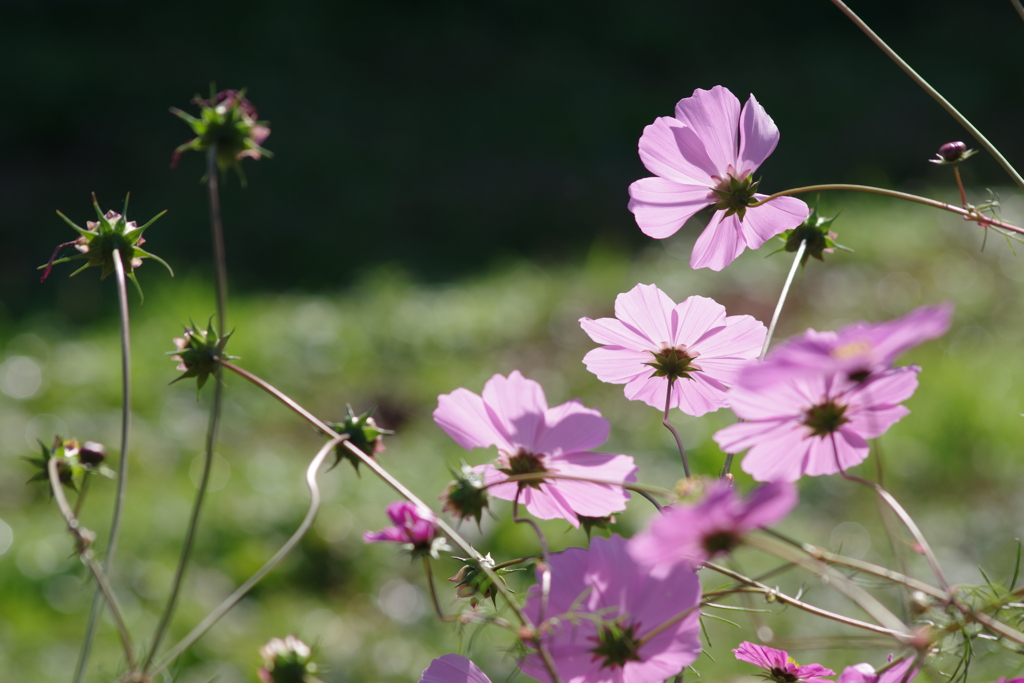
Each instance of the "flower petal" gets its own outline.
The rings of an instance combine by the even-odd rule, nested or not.
[[[771,118],[751,93],[743,108],[740,117],[740,131],[739,164],[737,170],[743,174],[741,177],[756,170],[774,150],[780,138],[779,130]]]
[[[515,369],[507,378],[499,374],[494,375],[485,385],[482,398],[497,429],[512,446],[517,446],[532,450],[539,432],[543,425],[547,402],[541,385],[535,381],[524,378],[519,371]]]
[[[738,130],[741,110],[739,100],[724,86],[716,86],[710,90],[696,89],[691,97],[680,100],[676,106],[675,115],[677,119],[691,127],[703,143],[711,160],[719,171],[717,175],[724,176],[728,166],[736,166],[738,157]]]
[[[757,249],[767,240],[787,230],[796,228],[808,217],[810,210],[803,201],[792,197],[779,197],[763,205],[747,209],[742,224],[743,241],[750,249]],[[764,199],[768,195],[754,194],[755,199],[759,200]]]
[[[704,187],[706,193],[715,183],[710,176],[721,174],[708,155],[703,143],[693,129],[687,127],[676,119],[669,117],[659,117],[653,124],[646,126],[638,144],[640,157],[646,168],[657,176],[686,185],[698,185]]]
[[[598,377],[601,381],[610,383],[623,384],[643,376],[649,376],[653,370],[645,364],[651,361],[653,355],[649,352],[636,351],[618,346],[604,346],[592,350],[584,356],[583,361],[589,371]]]
[[[419,683],[491,683],[490,679],[470,660],[457,654],[447,654],[433,660],[429,666],[422,673]]]
[[[657,177],[650,177],[635,181],[629,187],[630,200],[627,207],[634,215],[638,225],[644,234],[657,239],[663,239],[675,234],[687,220],[712,202],[708,197],[709,187],[701,185],[681,184],[673,180]]]
[[[469,450],[476,448],[485,448],[495,445],[502,449],[509,449],[510,445],[503,434],[498,431],[481,397],[466,389],[460,388],[449,394],[443,394],[438,397],[438,406],[433,413],[433,419],[445,432],[461,446]]]
[[[715,271],[720,271],[732,262],[746,248],[739,221],[735,215],[725,217],[725,211],[716,211],[695,243],[689,264],[694,269],[707,267]]]
[[[607,440],[611,424],[595,409],[587,408],[577,399],[549,409],[545,412],[543,425],[538,433],[534,446],[537,452],[556,458],[565,453],[578,453],[598,447]]]
[[[683,344],[690,348],[712,329],[724,328],[726,323],[726,308],[709,297],[691,296],[673,308],[671,315],[671,324],[672,330],[669,342],[674,346]]]
[[[628,292],[620,294],[616,297],[615,312],[617,318],[640,331],[657,344],[669,343],[672,338],[671,315],[676,303],[655,285],[638,284]]]
[[[581,318],[579,322],[584,331],[597,343],[614,346],[619,346],[638,351],[647,351],[657,348],[657,344],[650,339],[641,331],[629,326],[615,318],[602,318],[595,320],[588,318]]]

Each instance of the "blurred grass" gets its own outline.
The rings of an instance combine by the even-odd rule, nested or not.
[[[341,419],[347,401],[359,412],[377,404],[379,422],[397,431],[379,460],[426,500],[435,500],[449,478],[444,464],[487,462],[495,453],[461,451],[430,419],[438,395],[462,386],[478,393],[489,376],[517,369],[543,384],[551,405],[576,397],[601,410],[613,425],[607,450],[635,455],[642,481],[670,488],[681,475],[677,453],[655,410],[623,399],[621,386],[602,384],[586,371],[580,359],[593,345],[579,327],[578,318],[611,316],[614,296],[640,282],[655,282],[678,301],[692,294],[712,296],[734,313],[768,319],[790,261],[786,254],[747,253],[722,273],[693,272],[686,264],[702,218],[668,241],[654,242],[634,260],[610,238],[596,241],[585,260],[553,267],[512,261],[484,276],[445,285],[420,286],[398,269],[383,267],[348,290],[320,295],[233,298],[228,311],[235,334],[228,349],[242,366],[269,380],[324,419]],[[1024,456],[1021,452],[1024,318],[1019,307],[1024,268],[1002,239],[992,235],[982,253],[980,229],[929,209],[833,194],[820,200],[823,214],[843,213],[834,226],[842,243],[856,250],[811,263],[798,279],[779,328],[779,339],[810,326],[827,330],[859,319],[886,320],[921,304],[952,299],[957,305],[954,326],[945,337],[908,353],[903,361],[922,365],[920,389],[908,403],[913,412],[883,437],[886,483],[921,524],[954,583],[980,583],[979,564],[996,580],[1008,578],[1024,513]],[[432,616],[421,569],[387,547],[363,545],[361,533],[387,525],[383,507],[395,497],[383,483],[344,464],[320,477],[326,501],[313,531],[293,554],[183,659],[174,679],[188,683],[254,681],[258,647],[271,637],[293,633],[316,646],[326,681],[414,681],[432,657],[466,646],[496,682],[513,672],[505,634],[439,625]],[[45,488],[24,485],[32,470],[18,456],[31,455],[55,433],[118,445],[119,415],[117,320],[106,319],[78,328],[42,311],[24,324],[0,333],[0,671],[42,683],[69,680],[92,594]],[[165,353],[190,317],[202,323],[214,308],[209,282],[169,279],[154,266],[139,271],[148,302],[132,306],[134,419],[127,519],[115,577],[129,622],[141,643],[149,637],[167,591],[196,485],[209,391],[197,402],[192,383],[166,384],[177,375]],[[304,468],[323,440],[278,403],[231,375],[208,508],[169,645],[266,560],[293,530],[307,507]],[[804,540],[889,564],[892,557],[872,495],[834,477],[801,481],[801,506],[780,528]],[[791,611],[768,622],[786,640],[810,638],[793,652],[800,661],[819,661],[835,669],[856,661],[883,662],[887,648],[867,653],[846,648],[851,630]],[[742,630],[708,620],[716,663],[702,657],[695,666],[709,682],[754,672],[727,651],[754,634],[750,619],[730,612]],[[536,551],[529,531],[509,524],[507,503],[495,503],[499,518],[463,530],[499,561]],[[703,419],[674,415],[698,473],[715,474],[723,457],[709,436],[734,418],[722,410]],[[801,590],[814,603],[854,615],[857,611],[807,574],[779,577],[782,590]],[[105,539],[114,485],[103,481],[92,489],[81,517]],[[120,660],[109,622],[98,639],[91,682],[111,680]],[[554,549],[586,543],[583,533],[554,522],[543,524]],[[626,535],[640,527],[652,508],[637,498],[616,525]],[[1010,661],[992,652],[974,664],[979,681],[1005,674]],[[442,560],[435,573],[449,611],[455,608],[445,577],[455,574],[457,562]],[[772,566],[771,561],[742,551],[735,561],[750,573]],[[1004,203],[1003,218],[1021,223],[1024,201]],[[510,584],[522,593],[530,578],[519,574]],[[926,566],[915,560],[911,569],[927,580]],[[860,470],[873,477],[875,455]],[[750,487],[736,460],[739,485]]]

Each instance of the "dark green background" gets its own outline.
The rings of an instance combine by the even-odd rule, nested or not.
[[[782,130],[781,146],[762,168],[768,191],[811,182],[947,183],[946,173],[923,162],[943,142],[964,137],[962,130],[828,2],[499,1],[489,2],[107,2],[7,0],[0,9],[0,86],[6,97],[0,130],[0,314],[16,320],[32,309],[56,304],[75,319],[86,320],[106,301],[92,277],[72,288],[63,276],[39,286],[30,271],[73,234],[52,213],[57,208],[80,223],[90,218],[89,192],[96,191],[104,208],[119,206],[126,191],[134,193],[132,216],[145,220],[165,207],[171,211],[151,232],[148,246],[181,271],[210,269],[201,156],[186,157],[175,172],[167,168],[172,148],[189,138],[189,129],[166,112],[210,87],[245,87],[274,132],[266,143],[277,158],[248,165],[249,190],[229,181],[224,198],[233,283],[237,290],[336,289],[380,262],[396,262],[422,281],[446,281],[521,255],[551,261],[581,256],[599,234],[633,249],[645,243],[626,209],[628,183],[646,174],[634,150],[642,128],[697,88],[725,84],[743,99],[753,91]],[[854,7],[1012,158],[1021,161],[1023,94],[1019,69],[1024,30],[1009,2],[871,1]],[[980,157],[967,168],[969,185],[1006,182],[992,159]]]

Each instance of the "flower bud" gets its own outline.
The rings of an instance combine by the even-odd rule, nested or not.
[[[171,384],[186,378],[195,377],[197,381],[197,391],[202,389],[210,375],[218,372],[222,361],[238,358],[224,353],[224,349],[233,332],[228,333],[222,337],[218,337],[213,327],[211,317],[206,330],[197,327],[193,321],[190,326],[185,327],[183,337],[173,339],[177,350],[166,353],[179,362],[177,369],[185,373],[173,380]]]
[[[483,511],[488,505],[488,493],[485,485],[483,473],[463,462],[459,473],[452,470],[455,480],[451,482],[439,497],[443,503],[442,511],[450,513],[461,521],[470,517],[475,518],[479,526]]]
[[[953,141],[941,145],[934,159],[928,160],[932,163],[943,165],[948,164],[955,164],[963,161],[975,154],[977,150],[968,149],[967,145],[961,141]]]
[[[364,532],[363,538],[366,543],[383,542],[394,542],[402,544],[414,557],[427,556],[437,559],[440,552],[450,550],[443,536],[439,535],[436,517],[432,511],[408,501],[396,501],[387,506],[387,514],[394,525],[377,532]]]
[[[277,638],[272,639],[260,649],[260,654],[264,661],[264,666],[258,670],[259,678],[265,683],[309,683],[315,679],[311,678],[319,671],[317,665],[311,661],[311,652],[309,647],[293,635],[289,635],[284,640]]]
[[[349,441],[367,455],[372,456],[384,451],[383,436],[388,435],[393,435],[394,431],[381,428],[376,423],[372,416],[376,406],[361,415],[356,416],[351,405],[346,403],[347,415],[343,422],[327,423],[337,434],[349,434]],[[338,464],[343,458],[349,460],[357,472],[361,460],[341,442],[335,449],[336,460],[332,468]]]
[[[182,153],[189,151],[207,152],[212,149],[218,166],[222,172],[232,167],[238,172],[244,185],[245,181],[239,161],[245,158],[259,159],[263,156],[272,157],[272,153],[260,146],[271,132],[267,122],[257,120],[257,109],[247,100],[244,90],[224,90],[213,95],[207,100],[196,97],[191,101],[200,107],[200,117],[196,118],[177,108],[171,108],[171,112],[186,122],[197,136],[174,150],[171,167],[175,167]]]
[[[128,197],[121,214],[111,211],[103,213],[98,204],[95,194],[92,194],[93,204],[98,221],[87,221],[87,228],[81,228],[57,210],[57,214],[80,235],[77,239],[58,245],[49,262],[38,268],[44,271],[41,281],[46,279],[54,265],[67,262],[85,259],[87,263],[71,274],[73,276],[90,267],[97,266],[101,268],[101,280],[115,271],[114,252],[119,254],[126,276],[133,282],[141,298],[142,292],[133,270],[140,266],[144,258],[152,258],[166,267],[173,277],[173,271],[164,260],[140,248],[145,241],[141,234],[167,211],[161,212],[140,228],[135,221],[127,221]],[[74,256],[57,259],[58,254],[66,246],[73,246],[80,253]]]
[[[104,460],[106,456],[105,446],[97,442],[91,441],[86,441],[81,447],[78,454],[80,462],[85,466],[90,468],[101,464]]]
[[[801,242],[806,242],[805,250],[801,260],[801,266],[805,266],[807,261],[811,257],[823,262],[823,253],[832,254],[836,248],[848,251],[852,250],[835,242],[837,234],[829,229],[837,216],[826,218],[819,215],[816,205],[802,224],[793,229],[785,231],[779,237],[785,242],[785,246],[779,250],[794,253],[799,250]]]

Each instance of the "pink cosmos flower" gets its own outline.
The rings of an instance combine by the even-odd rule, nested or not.
[[[861,463],[867,456],[869,449],[866,439],[878,437],[910,411],[900,403],[912,395],[916,388],[919,366],[908,366],[887,370],[864,382],[858,382],[838,376],[826,377],[815,375],[785,379],[756,390],[737,385],[729,393],[730,408],[744,421],[719,430],[713,437],[725,453],[737,453],[750,448],[741,468],[759,481],[795,481],[803,475],[815,476],[836,473]]]
[[[491,683],[490,679],[470,660],[457,654],[447,654],[433,660],[429,666],[422,673],[419,683]]]
[[[581,326],[593,340],[606,345],[591,351],[583,358],[587,368],[604,382],[625,384],[625,396],[632,400],[641,400],[655,408],[676,407],[690,415],[699,416],[727,405],[725,391],[734,381],[738,369],[749,361],[758,357],[766,335],[766,327],[751,316],[726,316],[725,308],[710,298],[691,296],[678,305],[655,285],[639,284],[630,291],[617,296],[615,306],[616,318],[580,319]],[[672,385],[672,396],[667,395],[670,381]]]
[[[394,525],[377,532],[364,532],[364,541],[368,543],[375,542],[393,542],[407,544],[411,546],[413,550],[430,550],[437,536],[436,518],[433,512],[408,501],[398,501],[390,504],[387,508],[387,513]]]
[[[910,657],[880,674],[876,673],[874,667],[866,663],[862,663],[847,667],[838,678],[837,683],[910,683],[916,676],[919,669],[913,666],[915,662],[915,657]],[[890,662],[892,658],[890,654]]]
[[[747,247],[756,249],[773,236],[799,225],[809,216],[809,208],[800,199],[781,197],[759,207],[749,208],[749,202],[764,199],[766,195],[756,193],[752,174],[773,151],[780,137],[777,127],[752,94],[741,110],[739,100],[726,88],[717,86],[709,91],[700,89],[677,103],[674,118],[661,117],[645,128],[639,143],[639,153],[646,168],[657,176],[639,180],[630,185],[630,208],[644,234],[660,239],[671,236],[700,209],[713,205],[717,210],[694,246],[690,262],[692,268],[708,267],[717,271],[729,264]]]
[[[695,660],[700,652],[699,633],[699,605],[701,590],[695,571],[680,564],[659,579],[632,560],[621,536],[607,538],[594,538],[589,549],[571,548],[550,557],[551,587],[546,613],[548,618],[540,629],[542,640],[549,650],[564,683],[659,683],[676,675]],[[531,654],[520,662],[520,668],[530,676],[549,683],[551,678],[538,654]],[[529,589],[524,612],[535,622],[539,622],[541,595],[537,585]],[[649,632],[675,618],[674,622],[649,640],[640,643]]]
[[[818,664],[799,666],[785,651],[744,641],[733,651],[737,659],[763,667],[767,672],[769,679],[780,683],[833,683],[822,676],[833,676],[835,672]]]
[[[751,492],[745,500],[738,499],[732,486],[725,482],[716,481],[710,487],[704,499],[696,505],[667,508],[649,524],[648,528],[629,541],[627,548],[632,558],[640,565],[650,567],[655,575],[663,575],[678,563],[696,567],[716,555],[731,551],[746,533],[756,528],[768,526],[782,519],[797,503],[796,487],[786,482],[768,483]]]
[[[530,513],[541,519],[562,518],[579,527],[578,516],[603,517],[625,509],[629,494],[619,486],[567,479],[552,478],[500,484],[510,476],[531,473],[548,473],[618,482],[635,482],[636,467],[631,456],[586,452],[603,444],[609,434],[609,424],[597,410],[584,407],[578,399],[550,408],[540,385],[514,370],[509,376],[495,375],[485,384],[482,397],[463,388],[438,397],[438,408],[433,412],[434,421],[460,445],[468,449],[497,446],[499,454],[496,464],[479,466],[473,470],[482,473],[492,495],[502,499],[522,501]]]
[[[1024,678],[1017,678],[1009,680],[1004,677],[1002,677],[998,680],[993,683],[1024,683]]]
[[[948,330],[954,305],[947,303],[938,306],[920,307],[897,319],[881,323],[857,323],[845,327],[836,332],[818,332],[812,329],[774,350],[763,363],[747,366],[738,381],[745,386],[753,388],[796,375],[844,373],[849,378],[860,381],[889,368],[899,355],[925,341],[939,337]]]

